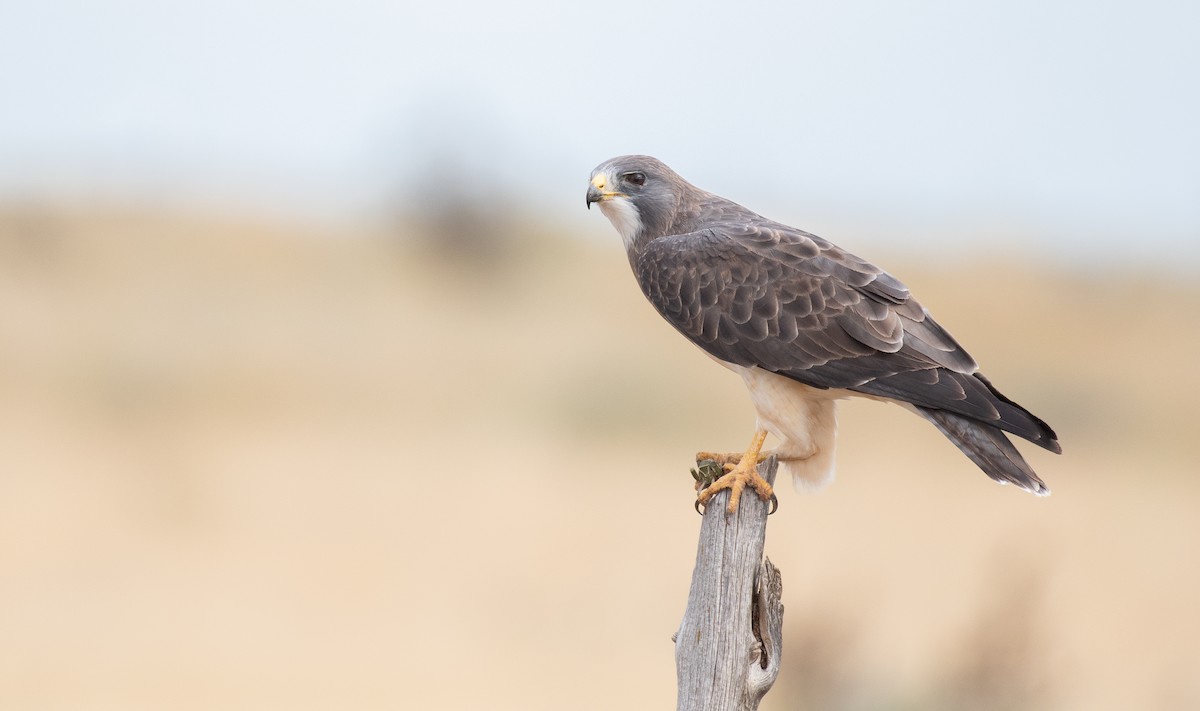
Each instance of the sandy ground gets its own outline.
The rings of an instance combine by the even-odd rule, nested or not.
[[[400,245],[394,235],[325,233],[196,218],[25,210],[0,216],[0,709],[561,709],[670,708],[674,699],[673,633],[685,603],[698,526],[687,471],[694,450],[743,448],[754,420],[739,383],[667,328],[641,299],[617,242],[589,245],[547,233],[479,260]],[[783,573],[786,645],[782,674],[764,709],[1200,709],[1200,483],[1195,475],[1199,287],[1139,274],[1045,272],[1007,253],[954,264],[887,263],[970,350],[998,387],[1057,427],[1066,455],[1023,448],[1055,493],[1044,500],[991,483],[932,428],[896,407],[853,401],[843,407],[837,482],[815,497],[783,491],[766,548]]]

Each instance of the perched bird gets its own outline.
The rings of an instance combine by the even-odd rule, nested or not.
[[[930,421],[992,479],[1044,496],[1050,492],[1004,433],[1014,434],[1055,453],[1062,452],[1055,433],[1047,424],[999,392],[981,373],[971,357],[894,276],[815,235],[765,218],[738,204],[695,187],[654,157],[633,155],[610,159],[592,170],[586,198],[588,208],[595,202],[621,235],[638,285],[660,315],[712,358],[742,377],[757,413],[757,427],[749,448],[742,454],[697,453],[697,460],[714,459],[727,472],[699,494],[703,505],[719,490],[731,489],[728,511],[735,511],[742,491],[748,484],[765,500],[774,494],[756,470],[768,432],[780,441],[773,452],[798,489],[823,487],[833,476],[837,400],[851,396],[894,402]]]

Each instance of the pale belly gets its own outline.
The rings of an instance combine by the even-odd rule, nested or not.
[[[758,427],[770,433],[779,442],[771,452],[779,458],[783,472],[791,475],[797,489],[810,490],[821,488],[832,479],[834,472],[834,453],[836,441],[836,400],[856,394],[846,390],[813,388],[786,377],[762,369],[731,364],[714,358],[719,363],[740,375],[745,383],[757,415]]]

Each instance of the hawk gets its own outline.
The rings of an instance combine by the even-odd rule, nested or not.
[[[639,287],[661,316],[719,363],[742,377],[757,413],[757,426],[750,445],[742,454],[697,453],[697,460],[714,459],[726,473],[700,492],[699,503],[705,505],[718,490],[731,489],[728,511],[735,512],[742,490],[748,485],[765,500],[773,496],[770,485],[757,474],[756,464],[772,453],[798,489],[817,489],[829,482],[833,474],[837,400],[853,396],[896,403],[931,422],[992,479],[1044,496],[1050,492],[1006,436],[1011,433],[1058,454],[1061,450],[1055,433],[1046,423],[1001,393],[979,372],[975,361],[893,275],[815,235],[771,220],[738,204],[693,186],[656,158],[632,154],[607,160],[592,171],[586,198],[588,208],[595,202],[620,234]],[[762,452],[768,433],[780,442],[773,451]]]

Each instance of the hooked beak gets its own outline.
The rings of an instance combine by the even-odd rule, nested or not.
[[[593,177],[587,191],[586,202],[587,207],[589,210],[592,203],[601,202],[614,197],[625,197],[623,193],[607,190],[608,175],[602,173]]]

